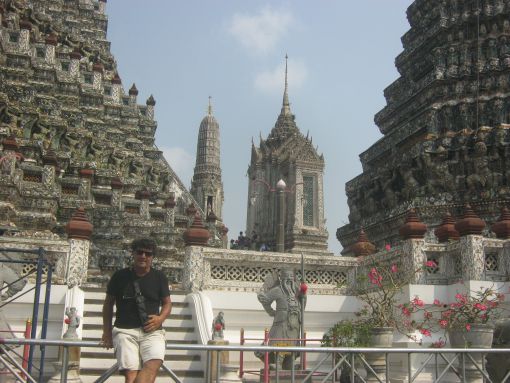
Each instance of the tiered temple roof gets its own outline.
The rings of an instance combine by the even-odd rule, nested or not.
[[[154,118],[155,101],[152,95],[142,106],[138,102],[138,91],[134,83],[126,94],[106,37],[107,19],[105,12],[105,0],[0,0],[0,138],[3,142],[0,187],[0,221],[5,227],[25,231],[50,231],[64,235],[64,227],[75,208],[83,206],[94,226],[93,266],[108,267],[122,264],[126,245],[134,236],[153,235],[167,253],[176,253],[183,247],[182,230],[188,226],[187,206],[196,202],[165,160],[154,139],[157,124]]]
[[[347,255],[362,226],[370,239],[380,248],[399,241],[398,230],[404,219],[404,214],[411,206],[418,210],[422,219],[431,227],[437,226],[448,212],[458,216],[460,207],[467,201],[489,223],[496,219],[501,205],[510,202],[510,128],[509,121],[510,99],[510,5],[500,0],[479,1],[464,1],[416,0],[406,11],[411,28],[402,38],[404,50],[396,59],[396,66],[401,76],[383,91],[388,104],[375,116],[375,121],[384,136],[360,155],[364,173],[346,183],[346,190],[350,209],[349,223],[336,231]]]

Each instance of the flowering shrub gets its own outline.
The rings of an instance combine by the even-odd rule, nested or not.
[[[363,318],[370,323],[372,327],[393,327],[399,329],[403,323],[406,314],[398,309],[396,296],[402,291],[402,287],[410,283],[411,278],[418,272],[427,266],[427,264],[407,276],[400,272],[399,267],[395,264],[389,265],[371,265],[367,274],[358,278],[358,282],[366,286],[358,294],[358,298],[365,303],[365,308],[358,314]],[[419,299],[416,304],[424,304]]]
[[[464,293],[457,293],[455,296],[455,301],[451,303],[442,302],[437,299],[434,300],[432,305],[428,307],[424,305],[424,303],[417,295],[411,302],[399,306],[402,315],[408,319],[403,322],[409,330],[416,329],[424,336],[430,337],[433,331],[442,330],[446,335],[448,331],[453,329],[469,332],[473,324],[485,324],[490,323],[501,316],[502,312],[501,304],[504,300],[505,295],[494,290],[495,289],[481,287],[479,291],[472,292],[472,294]],[[439,347],[445,344],[442,339],[434,343],[432,347]],[[422,319],[416,318],[411,320],[412,314],[418,314],[423,313]]]

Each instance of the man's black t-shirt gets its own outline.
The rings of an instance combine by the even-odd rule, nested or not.
[[[107,286],[107,294],[115,297],[116,307],[116,316],[114,326],[120,328],[126,328],[126,329],[142,327],[135,298],[135,290],[133,282],[137,279],[139,284],[141,293],[145,298],[146,315],[159,315],[161,299],[170,295],[168,281],[165,275],[160,271],[152,269],[147,274],[142,277],[138,277],[132,268],[126,268],[118,271],[113,274]]]

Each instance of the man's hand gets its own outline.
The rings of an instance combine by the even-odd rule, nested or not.
[[[102,339],[100,343],[103,344],[101,345],[107,349],[109,349],[113,347],[112,331],[105,331],[107,332],[103,332]]]
[[[153,315],[149,315],[148,319],[145,323],[143,329],[146,332],[151,332],[160,329],[165,318],[164,316]]]

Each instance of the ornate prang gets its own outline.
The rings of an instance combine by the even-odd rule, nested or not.
[[[156,104],[156,102],[152,94],[151,94],[147,100],[146,101],[146,105],[149,106],[155,106]]]
[[[85,208],[81,207],[76,210],[71,219],[66,226],[66,231],[69,238],[77,239],[90,240],[93,230],[93,226],[85,213]]]
[[[497,238],[502,239],[510,239],[510,212],[506,206],[501,209],[501,214],[497,222],[496,222],[491,226],[491,230],[496,234]]]
[[[138,95],[138,91],[136,87],[135,83],[133,83],[131,88],[130,88],[128,93],[129,93],[130,96],[136,96]]]
[[[427,226],[421,221],[416,213],[415,208],[408,211],[404,225],[400,226],[399,233],[402,239],[406,240],[409,239],[423,239],[427,230]]]
[[[375,253],[376,249],[375,245],[371,243],[368,239],[366,234],[363,228],[361,228],[359,234],[357,242],[350,247],[350,249],[357,257],[360,256],[366,256]]]
[[[455,221],[449,212],[443,217],[441,225],[436,228],[434,232],[437,238],[439,243],[447,242],[451,240],[457,240],[461,237],[458,232],[455,228]]]
[[[183,236],[186,246],[206,246],[210,236],[210,234],[208,230],[204,228],[200,214],[196,211],[193,222],[189,228],[184,232]]]
[[[481,235],[486,225],[484,221],[472,210],[470,204],[466,204],[464,208],[464,213],[461,219],[456,222],[455,227],[461,237],[468,235]]]
[[[112,85],[113,84],[119,85],[122,84],[122,81],[118,73],[116,71],[111,81]]]

